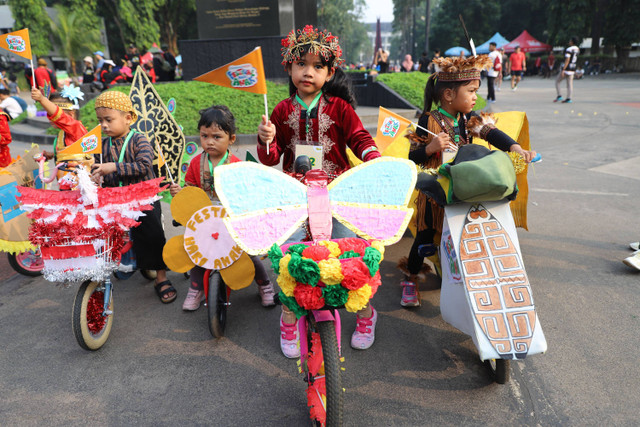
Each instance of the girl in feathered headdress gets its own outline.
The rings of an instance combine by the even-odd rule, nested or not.
[[[419,126],[427,129],[438,136],[431,135],[418,127],[416,133],[410,135],[411,147],[409,158],[416,163],[428,168],[437,168],[462,145],[471,143],[473,137],[480,137],[503,151],[517,152],[529,163],[536,152],[523,150],[517,142],[495,127],[495,121],[491,114],[472,112],[477,99],[477,92],[480,86],[481,71],[492,65],[492,61],[485,55],[475,57],[465,58],[451,57],[434,59],[433,63],[439,71],[431,75],[425,88],[423,113],[419,120]],[[417,234],[408,258],[403,258],[398,265],[405,275],[405,279],[401,283],[403,289],[401,306],[416,306],[420,304],[416,287],[417,278],[421,278],[421,272],[428,271],[428,267],[423,265],[423,257],[418,254],[418,246],[433,243],[435,237],[441,233],[444,215],[443,209],[421,192],[417,202]]]

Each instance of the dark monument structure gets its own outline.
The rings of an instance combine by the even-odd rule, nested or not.
[[[183,76],[185,80],[190,80],[236,59],[248,53],[258,46],[262,47],[263,58],[266,77],[273,80],[286,79],[287,75],[281,64],[281,39],[292,30],[309,24],[315,26],[317,22],[317,9],[315,0],[196,0],[198,20],[197,20],[199,40],[182,40],[178,42],[183,62]]]

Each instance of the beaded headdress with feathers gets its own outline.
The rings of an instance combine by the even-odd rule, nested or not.
[[[283,59],[282,64],[285,65],[299,59],[307,52],[317,55],[321,55],[326,61],[330,61],[333,55],[333,63],[328,64],[331,68],[335,68],[343,63],[342,54],[342,50],[340,47],[338,37],[325,30],[320,30],[310,25],[306,25],[302,30],[293,30],[281,41],[282,49],[281,48]]]
[[[490,67],[493,62],[487,55],[479,55],[471,58],[448,57],[436,58],[432,61],[439,69],[437,78],[442,81],[457,81],[480,80],[481,71]]]

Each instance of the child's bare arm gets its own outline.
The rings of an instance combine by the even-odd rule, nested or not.
[[[57,106],[44,96],[40,90],[36,88],[31,88],[31,96],[33,100],[39,102],[42,106],[49,116],[53,116],[57,110]]]
[[[172,183],[169,188],[170,193],[172,197],[176,195],[182,188],[179,184],[173,183]]]

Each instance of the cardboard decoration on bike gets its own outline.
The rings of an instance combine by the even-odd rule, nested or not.
[[[20,207],[17,197],[19,197],[18,186],[30,187],[39,189],[44,187],[38,176],[39,167],[34,158],[42,151],[35,145],[30,149],[8,166],[0,170],[0,204],[2,211],[0,218],[0,250],[9,253],[18,253],[36,249],[29,240],[29,228],[31,221],[27,216],[27,212]]]
[[[327,185],[327,176],[320,170],[312,170],[305,175],[305,185],[275,169],[250,163],[238,163],[215,168],[216,191],[230,216],[224,220],[236,242],[246,250],[261,253],[267,252],[281,287],[280,300],[299,318],[311,310],[317,310],[325,307],[345,307],[348,311],[356,312],[366,306],[381,284],[379,267],[384,255],[384,245],[396,242],[403,235],[413,211],[405,207],[415,185],[416,173],[414,164],[408,160],[388,158],[375,159],[349,170]],[[313,241],[281,245],[308,218]],[[331,215],[361,238],[331,239]],[[237,191],[241,191],[243,198],[233,198]],[[317,219],[325,225],[313,224]]]
[[[242,249],[251,255],[266,254],[273,244],[282,245],[309,217],[307,187],[288,175],[267,166],[246,162],[241,162],[215,168],[216,191],[229,216],[225,221],[229,232]],[[362,164],[345,172],[328,185],[331,215],[360,237],[370,240],[380,240],[385,246],[397,242],[402,236],[414,210],[406,208],[415,185],[416,177],[415,165],[410,160],[384,157]],[[244,194],[242,198],[233,195]]]
[[[171,203],[171,211],[173,219],[185,226],[184,235],[174,236],[165,245],[163,252],[163,258],[168,267],[173,271],[180,272],[187,272],[196,265],[206,269],[219,271],[225,283],[233,290],[238,290],[248,286],[253,282],[255,274],[255,267],[250,257],[236,244],[227,230],[223,220],[227,215],[224,207],[213,204],[205,192],[199,187],[188,186],[182,189],[173,199]]]
[[[151,204],[159,199],[158,193],[162,190],[159,178],[123,187],[99,188],[92,182],[88,171],[81,166],[78,170],[79,189],[68,191],[43,190],[24,187],[19,187],[19,200],[23,210],[30,212],[34,221],[30,229],[29,237],[33,245],[40,246],[45,265],[42,273],[46,280],[54,282],[72,282],[85,280],[104,281],[117,268],[120,257],[120,250],[125,244],[124,237],[130,228],[137,226],[142,212],[151,208]]]

